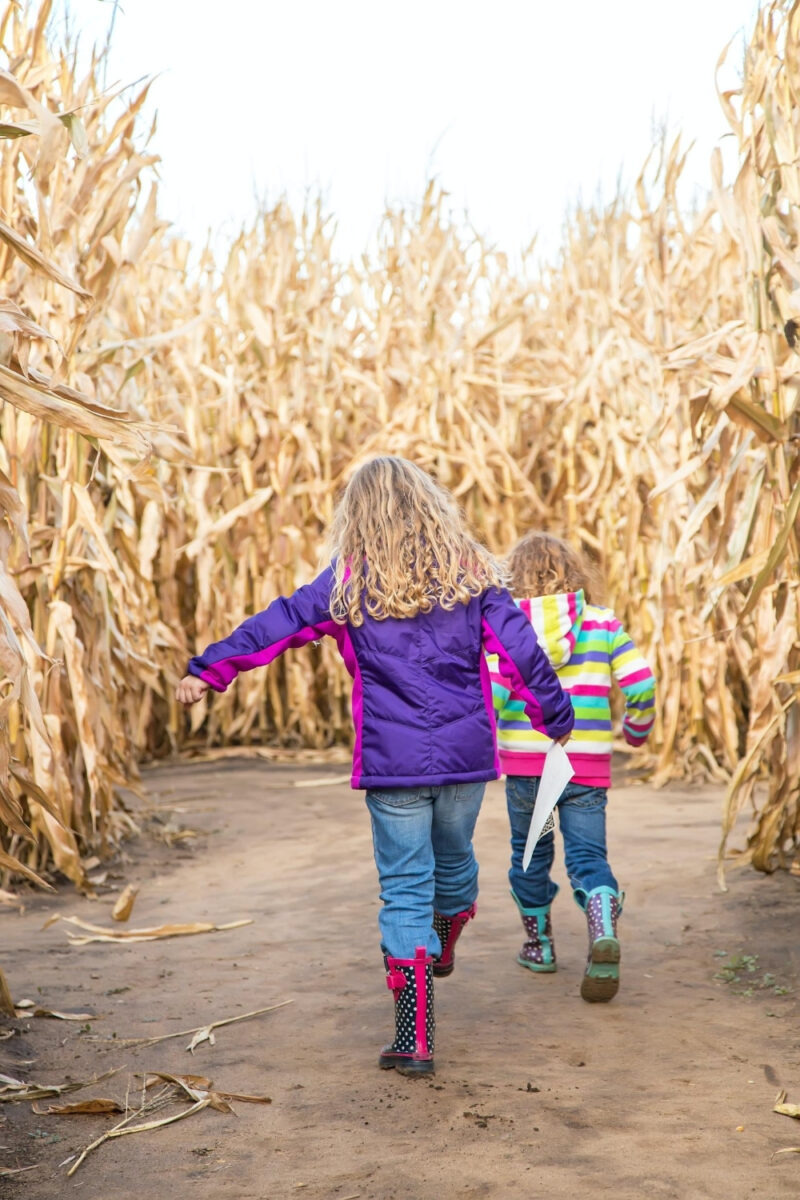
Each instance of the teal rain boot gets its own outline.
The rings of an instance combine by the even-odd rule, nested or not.
[[[587,893],[578,888],[574,894],[576,901],[586,915],[589,935],[589,950],[586,970],[581,983],[581,997],[588,1002],[607,1002],[615,996],[619,987],[620,944],[617,935],[617,920],[622,911],[624,895],[607,886],[601,886]]]
[[[533,971],[543,973],[551,973],[556,971],[556,960],[550,916],[551,904],[534,908],[525,908],[512,889],[511,895],[517,905],[527,937],[517,957],[517,963]]]

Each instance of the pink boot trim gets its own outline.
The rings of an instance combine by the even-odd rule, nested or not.
[[[414,968],[417,1000],[416,1011],[416,1053],[421,1056],[428,1056],[430,1052],[428,1045],[427,1023],[428,1011],[426,972],[424,967],[432,962],[432,958],[427,952],[426,947],[416,947],[415,953]]]
[[[434,927],[441,940],[442,933],[446,930],[445,938],[443,942],[441,955],[433,960],[433,969],[436,976],[448,975],[452,972],[454,961],[454,948],[466,924],[476,916],[477,904],[473,903],[469,908],[451,916],[445,916],[439,913],[434,913]]]
[[[386,978],[387,987],[394,993],[396,1001],[399,992],[408,985],[405,975],[399,971],[390,969],[387,973]],[[396,963],[402,960],[387,959],[387,963]]]
[[[387,978],[387,986],[394,992],[395,1003],[399,1002],[400,993],[410,982],[402,971],[397,969],[403,967],[412,969],[414,973],[415,1013],[415,1052],[407,1057],[418,1059],[428,1059],[432,1057],[429,1045],[428,1029],[429,1021],[427,968],[433,961],[425,947],[417,946],[414,959],[402,959],[386,956]],[[400,1056],[400,1052],[392,1051],[395,1055]]]

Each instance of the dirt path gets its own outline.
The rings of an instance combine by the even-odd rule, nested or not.
[[[617,788],[611,799],[611,859],[626,888],[622,990],[610,1006],[587,1006],[577,995],[586,939],[581,916],[564,886],[555,908],[559,973],[538,978],[514,963],[521,932],[506,886],[506,821],[501,784],[489,787],[476,838],[483,873],[479,917],[460,942],[456,973],[437,987],[438,1040],[436,1081],[413,1081],[376,1070],[376,1054],[392,1022],[378,951],[376,882],[363,797],[343,785],[297,788],[298,781],[329,776],[341,767],[305,771],[240,761],[154,770],[146,777],[154,802],[183,809],[171,819],[208,835],[173,850],[142,840],[127,847],[117,883],[142,884],[131,925],[200,920],[222,923],[251,915],[255,924],[232,931],[128,946],[68,947],[65,925],[41,926],[55,912],[105,924],[114,898],[33,897],[23,915],[3,915],[4,966],[14,993],[55,1009],[89,1007],[99,1014],[89,1027],[52,1020],[21,1021],[19,1034],[0,1043],[0,1072],[50,1082],[86,1077],[114,1066],[209,1075],[224,1090],[271,1095],[271,1107],[237,1104],[237,1116],[206,1110],[170,1127],[102,1145],[71,1180],[59,1164],[109,1126],[111,1117],[36,1117],[27,1103],[1,1105],[0,1145],[10,1166],[39,1165],[28,1174],[0,1181],[0,1196],[33,1200],[207,1197],[211,1200],[355,1200],[514,1197],[716,1200],[800,1195],[800,1156],[771,1154],[800,1142],[800,1124],[771,1112],[779,1086],[800,1103],[798,879],[733,873],[727,898],[714,885],[719,796],[715,789],[654,792],[639,786]],[[218,1031],[216,1044],[185,1053],[186,1039],[127,1049],[119,1041],[188,1028],[288,999],[294,1003],[272,1014]],[[94,1094],[124,1096],[125,1074],[96,1088]]]

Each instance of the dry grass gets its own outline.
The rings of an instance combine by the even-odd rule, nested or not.
[[[81,885],[81,855],[118,839],[133,823],[116,796],[144,756],[232,741],[325,749],[349,739],[349,685],[330,645],[291,654],[186,717],[171,697],[188,653],[313,575],[337,490],[354,464],[375,449],[408,454],[456,491],[481,534],[499,550],[532,525],[560,531],[595,557],[609,581],[609,599],[658,671],[660,705],[651,765],[656,781],[702,773],[730,783],[723,846],[740,806],[755,804],[753,832],[743,857],[764,871],[789,863],[798,846],[798,615],[796,519],[800,503],[794,418],[800,375],[781,328],[792,314],[797,282],[798,15],[788,3],[765,4],[749,50],[743,89],[722,99],[741,150],[739,178],[727,187],[714,164],[711,200],[698,213],[681,213],[676,196],[682,154],[678,145],[655,152],[631,201],[576,214],[557,263],[545,273],[512,269],[502,254],[454,230],[433,185],[416,213],[388,213],[375,259],[344,266],[331,253],[329,227],[318,210],[298,219],[281,204],[241,234],[225,260],[187,269],[189,249],[159,223],[140,94],[113,99],[98,93],[98,62],[81,79],[69,52],[48,50],[43,34],[49,5],[29,17],[10,4],[2,23],[13,81],[0,81],[3,120],[36,130],[0,143],[0,270],[8,303],[0,308],[0,501],[7,517],[0,529],[0,723],[0,867],[58,868]]]

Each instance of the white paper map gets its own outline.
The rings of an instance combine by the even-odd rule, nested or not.
[[[540,780],[523,857],[523,870],[527,870],[535,847],[547,821],[551,815],[567,784],[574,774],[566,752],[560,743],[552,742],[547,751],[544,768]]]

